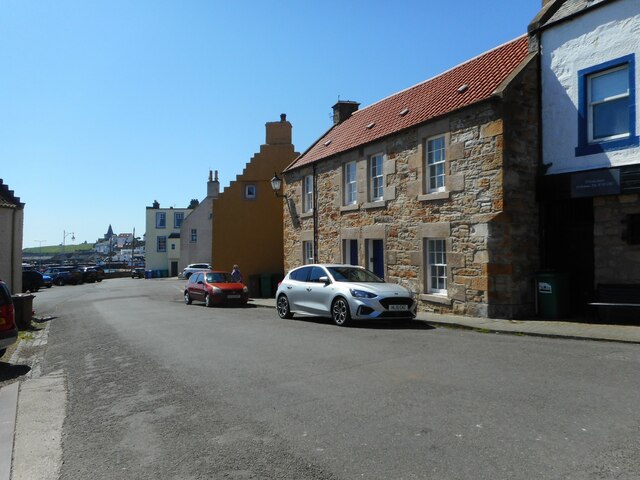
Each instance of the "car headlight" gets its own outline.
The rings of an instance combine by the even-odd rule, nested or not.
[[[377,295],[373,293],[366,291],[354,289],[350,289],[350,292],[353,297],[360,298],[373,298],[377,297]]]
[[[220,288],[216,287],[211,287],[211,290],[212,294],[216,294],[214,295],[221,294],[222,292],[222,290]]]
[[[243,293],[248,293],[248,288],[249,287],[245,286],[243,288]]]

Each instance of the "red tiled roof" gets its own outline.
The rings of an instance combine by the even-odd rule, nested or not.
[[[345,152],[408,128],[416,126],[459,109],[490,98],[503,81],[518,67],[528,54],[528,41],[526,36],[522,36],[503,45],[489,51],[433,78],[388,97],[352,114],[348,119],[333,127],[305,152],[284,170],[287,171]]]

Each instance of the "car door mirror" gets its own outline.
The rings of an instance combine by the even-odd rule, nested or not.
[[[202,281],[198,281],[197,284],[200,285],[204,285],[204,282]]]
[[[321,283],[328,284],[330,283],[329,277],[327,276],[322,276],[317,280]]]

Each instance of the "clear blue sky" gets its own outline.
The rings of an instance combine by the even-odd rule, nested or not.
[[[186,207],[191,198],[203,199],[209,170],[219,170],[222,189],[236,177],[265,140],[265,122],[278,120],[282,112],[293,125],[293,143],[302,152],[331,125],[331,107],[338,99],[359,101],[362,107],[429,78],[526,32],[527,25],[540,8],[541,0],[468,0],[446,1],[412,0],[234,1],[195,0],[1,0],[0,13],[0,177],[26,203],[23,247],[62,244],[63,231],[75,232],[76,243],[97,241],[112,223],[114,232],[144,234],[145,208],[157,199],[162,206]]]

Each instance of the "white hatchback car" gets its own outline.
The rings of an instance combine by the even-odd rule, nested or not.
[[[371,272],[359,266],[338,264],[313,264],[299,267],[290,271],[279,285],[276,294],[276,303],[278,315],[282,318],[292,318],[293,314],[302,314],[320,316],[330,316],[337,325],[343,326],[354,320],[386,318],[397,319],[413,319],[416,315],[416,302],[411,291],[399,285],[386,282]]]
[[[197,263],[195,264],[190,264],[183,270],[182,275],[185,279],[189,279],[189,278],[193,272],[197,271],[206,270],[212,270],[212,266],[206,263]]]

